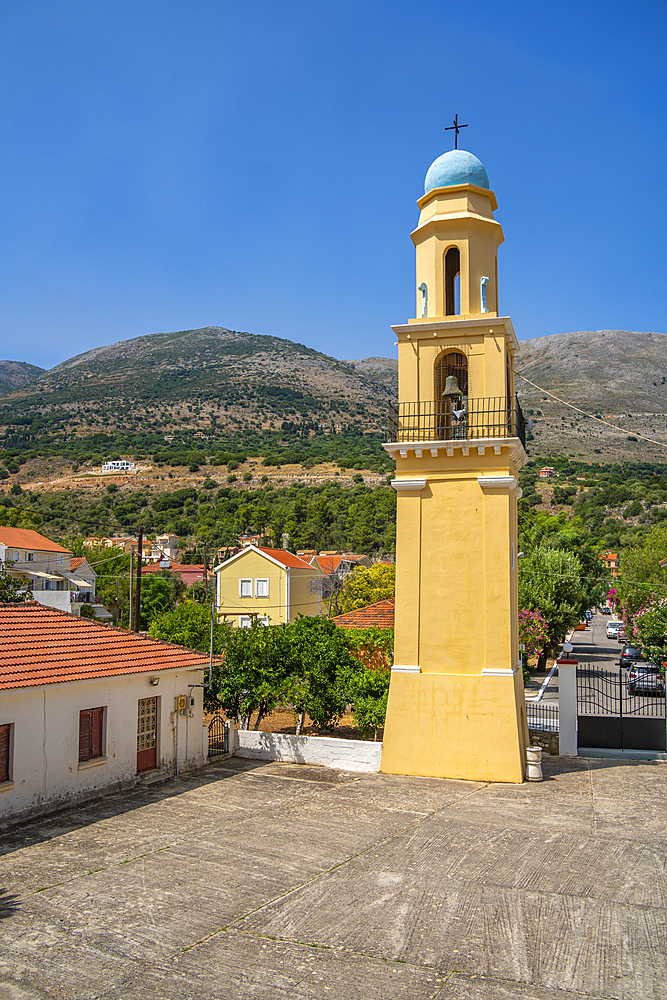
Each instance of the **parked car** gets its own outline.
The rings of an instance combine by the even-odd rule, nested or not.
[[[625,644],[621,652],[621,655],[619,661],[619,666],[629,669],[632,663],[644,659],[642,652],[639,648],[631,645]]]
[[[617,634],[617,641],[625,645],[627,637],[626,637],[624,629],[621,629]]]
[[[623,621],[610,621],[607,625],[606,630],[606,634],[607,638],[611,638],[616,639],[619,631],[623,629]]]
[[[592,619],[593,615],[592,611],[588,610],[585,613],[586,620],[589,624]]]
[[[611,612],[611,607],[607,606],[602,606],[604,607],[600,608],[600,612],[604,615],[611,615],[612,611]]]
[[[628,674],[627,685],[628,695],[655,693],[660,696],[665,696],[665,689],[662,669],[656,665],[641,661],[636,661],[632,665]]]

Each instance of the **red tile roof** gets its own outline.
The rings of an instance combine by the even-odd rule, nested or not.
[[[204,569],[204,564],[182,564],[171,560],[169,566],[165,567],[160,566],[159,562],[142,567],[142,573],[155,573],[164,569],[177,573],[184,571],[199,571],[203,573]]]
[[[74,570],[81,566],[86,560],[85,557],[72,557],[70,565],[72,570]]]
[[[330,575],[334,573],[339,566],[343,558],[341,555],[332,555],[323,556],[322,555],[313,557],[310,561],[310,566],[318,565],[321,571],[324,575]]]
[[[71,554],[69,550],[31,529],[23,529],[0,526],[0,542],[9,547],[23,549]]]
[[[287,550],[262,547],[258,546],[248,547],[246,551],[252,551],[253,548],[265,554],[288,567],[306,569],[312,569],[308,562],[306,562]]]
[[[33,602],[21,604],[0,604],[0,691],[48,684],[174,669],[196,669],[208,666],[208,656],[176,645],[106,626]]]
[[[394,628],[395,600],[391,598],[367,606],[335,617],[332,620],[341,628],[366,628],[374,626],[381,628]]]

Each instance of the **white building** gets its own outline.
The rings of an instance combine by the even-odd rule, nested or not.
[[[81,615],[82,609],[88,607],[92,609],[99,620],[111,620],[113,616],[96,598],[96,583],[97,575],[94,569],[85,557],[72,557],[70,565],[70,572],[69,580],[72,587],[70,591],[70,609],[73,614]]]
[[[203,722],[203,682],[209,658],[178,646],[112,628],[33,603],[0,605],[0,820],[11,821],[123,787],[129,787],[146,776],[168,775],[201,765],[206,755]]]
[[[23,529],[0,526],[0,561],[10,576],[24,580],[27,589],[31,590],[35,599],[41,604],[70,612],[70,597],[71,560],[72,552],[31,529]],[[85,590],[85,580],[80,584]]]
[[[102,472],[131,471],[135,469],[135,464],[125,460],[116,460],[114,461],[108,461],[103,464],[102,468]]]

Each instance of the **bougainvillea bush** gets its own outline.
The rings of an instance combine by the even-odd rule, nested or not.
[[[641,647],[647,659],[662,665],[667,659],[667,598],[663,597],[652,601],[635,613],[632,628],[634,638]]]
[[[518,611],[519,643],[525,647],[525,651],[529,656],[538,653],[549,641],[547,621],[540,611],[527,609]]]

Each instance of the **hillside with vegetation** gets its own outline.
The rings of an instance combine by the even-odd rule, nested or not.
[[[25,386],[34,381],[43,374],[45,370],[37,366],[32,365],[25,362],[16,361],[0,360],[0,396],[10,393]]]
[[[68,456],[73,462],[98,461],[120,452],[140,458],[159,454],[158,462],[186,455],[185,465],[201,464],[202,456],[244,452],[271,458],[275,462],[311,462],[341,458],[353,467],[364,450],[368,457],[366,467],[384,470],[391,466],[380,446],[388,407],[395,397],[390,386],[347,363],[288,340],[209,327],[204,329],[150,335],[94,349],[58,365],[0,401],[0,443],[13,459],[36,453]]]

